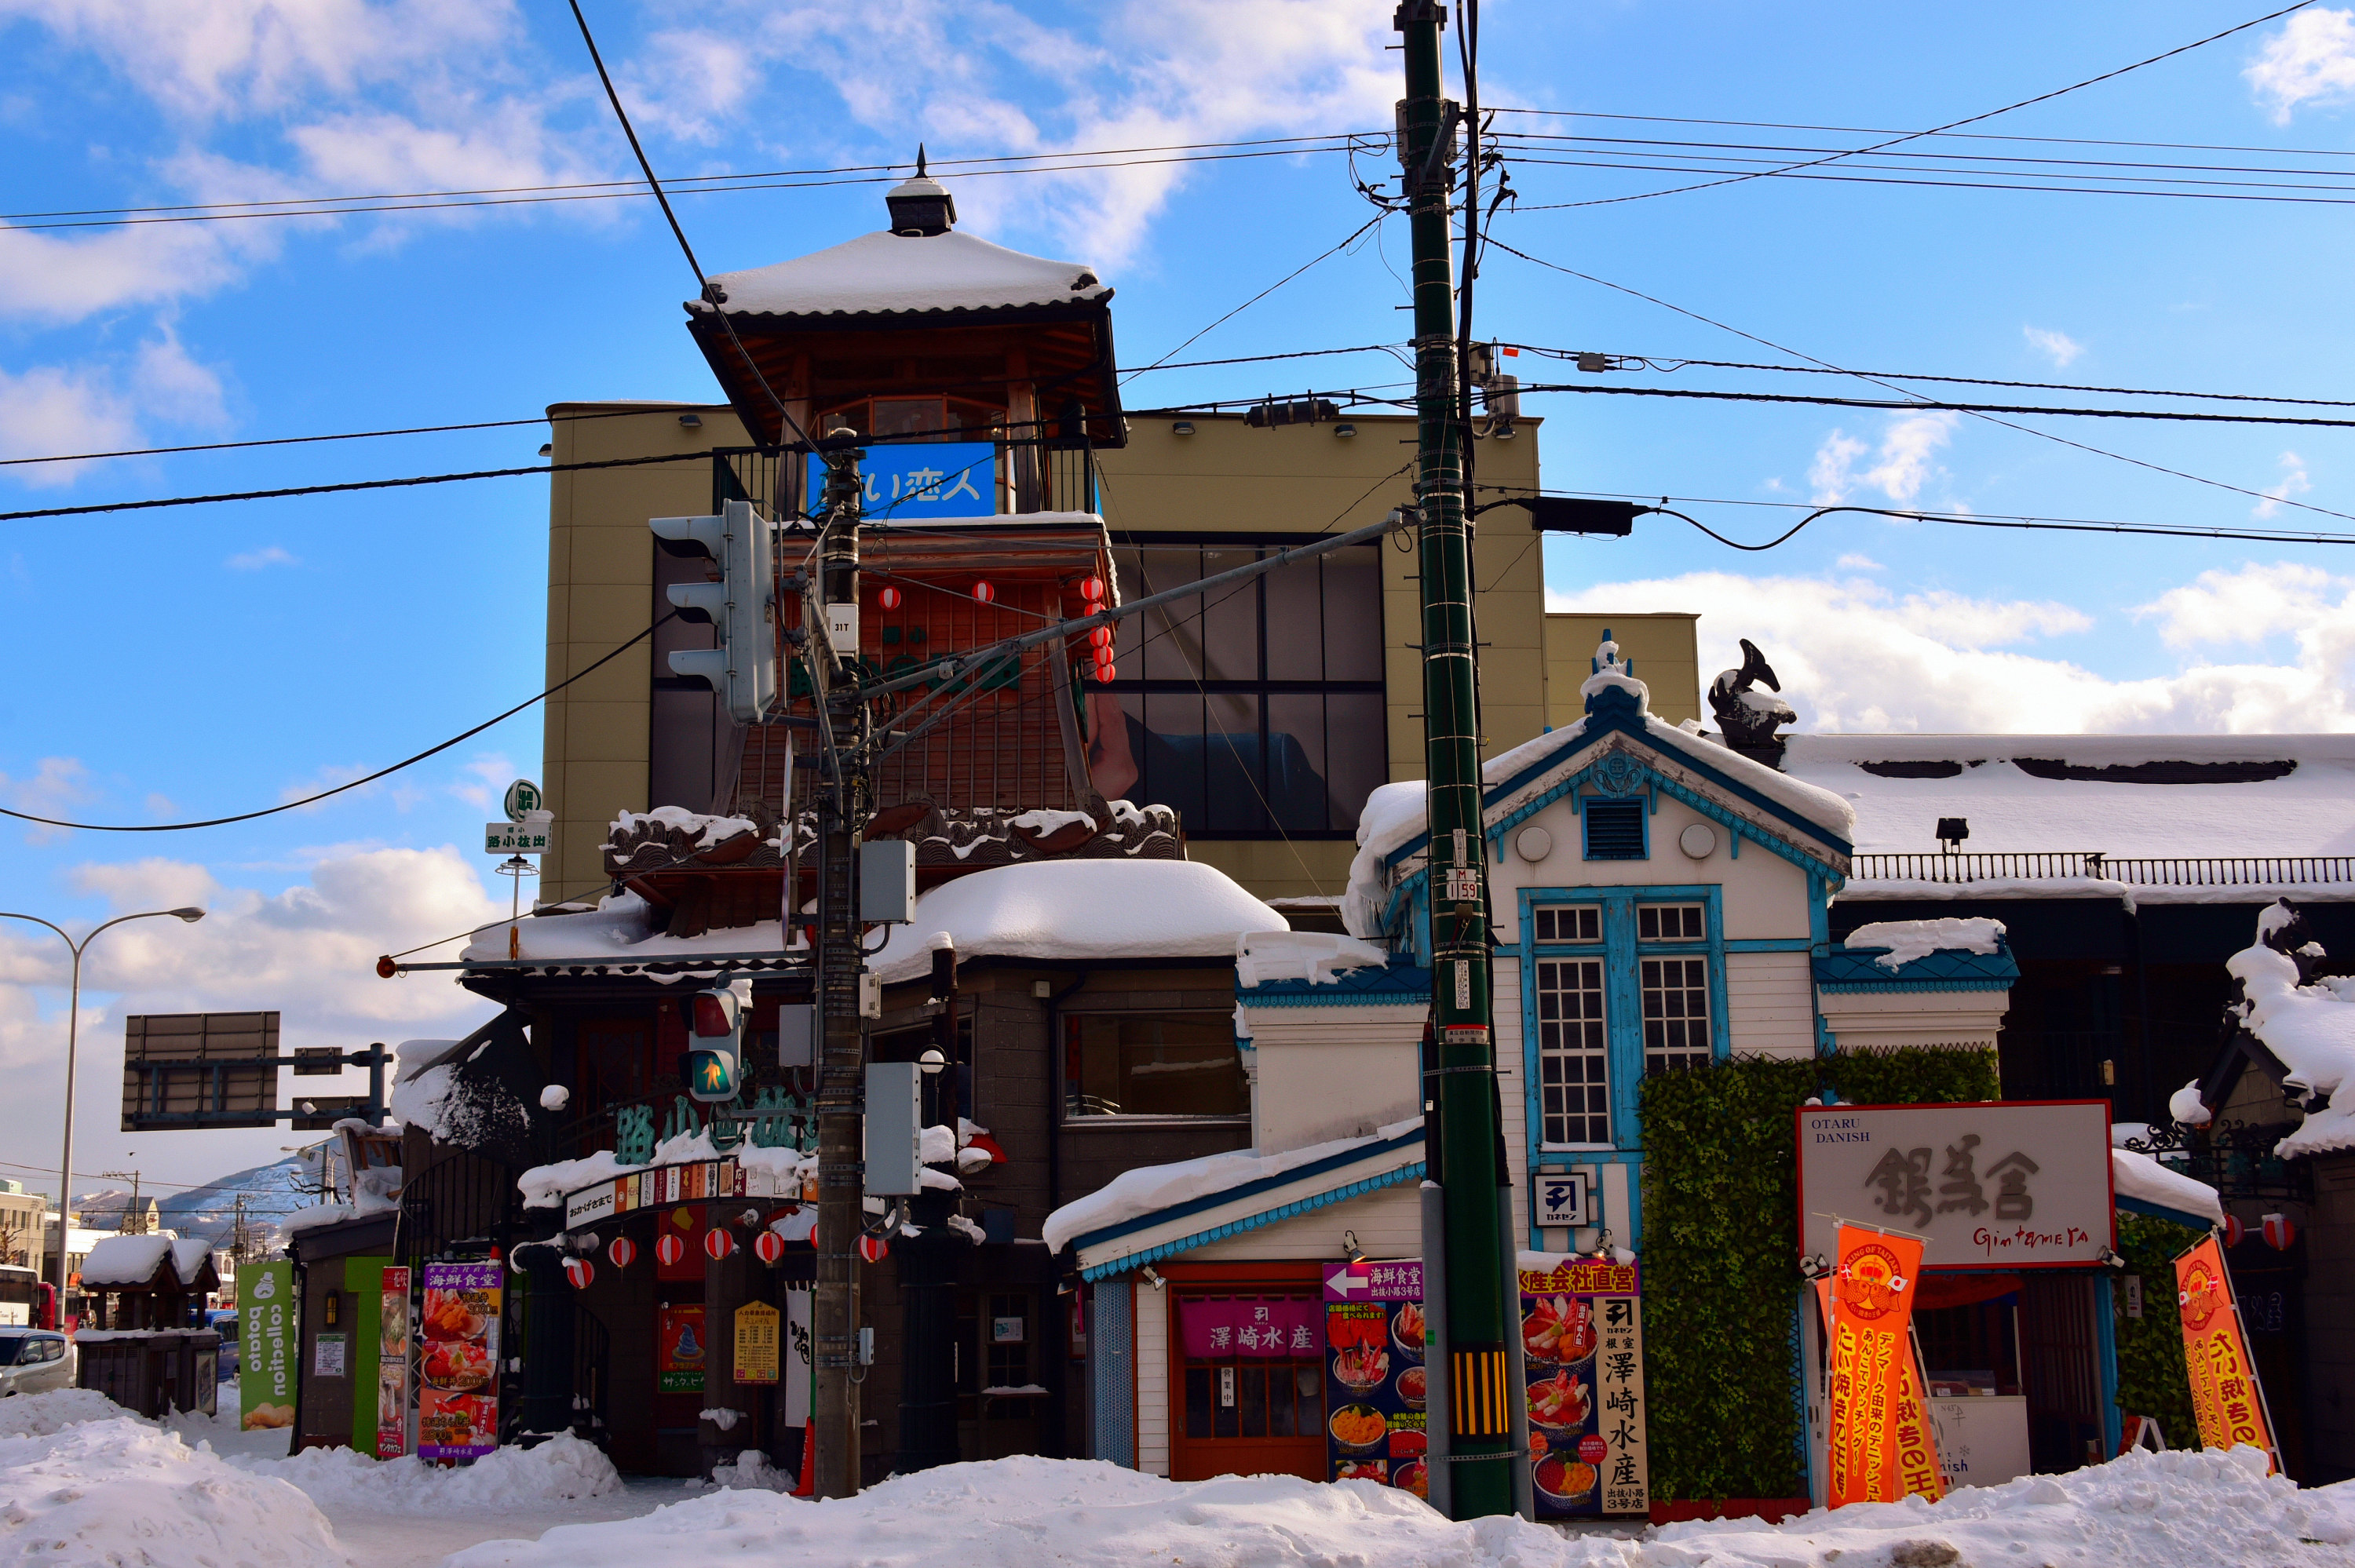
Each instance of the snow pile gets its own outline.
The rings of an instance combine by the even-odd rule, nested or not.
[[[1337,1139],[1271,1154],[1247,1150],[1224,1152],[1174,1163],[1130,1169],[1094,1192],[1055,1210],[1047,1218],[1040,1235],[1051,1251],[1060,1251],[1073,1238],[1180,1203],[1266,1178],[1356,1149],[1365,1148],[1423,1128],[1423,1118],[1383,1126],[1370,1136]]]
[[[2142,1152],[2115,1148],[2111,1150],[2114,1194],[2122,1198],[2132,1198],[2204,1218],[2221,1225],[2224,1218],[2217,1189],[2176,1171],[2170,1171],[2155,1159]]]
[[[2186,1127],[2204,1126],[2212,1119],[2212,1115],[2201,1097],[2200,1081],[2194,1078],[2169,1097],[2169,1112],[2175,1121]]]
[[[1095,821],[1087,812],[1045,809],[1034,809],[1017,815],[1008,820],[1008,825],[1041,838],[1050,837],[1065,827],[1084,826],[1092,830]]]
[[[1111,290],[1085,265],[1027,255],[960,231],[927,236],[900,236],[879,230],[805,256],[758,269],[713,275],[730,315],[794,315],[979,310],[1091,302],[1110,296]],[[715,307],[699,300],[686,302],[690,312],[709,313]]]
[[[1248,933],[1238,938],[1236,952],[1237,985],[1246,990],[1274,981],[1302,980],[1313,985],[1335,983],[1343,972],[1368,967],[1383,968],[1389,959],[1382,949],[1359,938],[1326,933],[1282,931]]]
[[[290,1212],[282,1223],[282,1228],[290,1234],[342,1224],[356,1217],[357,1213],[352,1205],[337,1202],[327,1202],[299,1207]]]
[[[1059,961],[1229,956],[1241,933],[1288,930],[1286,919],[1214,867],[1193,862],[1044,861],[991,868],[942,884],[919,896],[912,925],[898,926],[871,966],[887,985],[930,973],[932,933],[947,932],[962,962],[990,956]]]
[[[155,1234],[109,1235],[94,1245],[80,1271],[81,1283],[87,1287],[130,1287],[145,1285],[173,1254],[172,1238]]]
[[[631,1521],[556,1527],[536,1542],[490,1541],[451,1557],[448,1568],[638,1568],[651,1561],[724,1561],[860,1564],[862,1568],[933,1568],[946,1550],[964,1568],[1180,1563],[1191,1568],[1797,1568],[1798,1564],[1916,1565],[2134,1563],[2142,1568],[2228,1568],[2345,1563],[2355,1534],[2355,1486],[2301,1491],[2285,1478],[2264,1477],[2263,1458],[2248,1451],[2134,1455],[2098,1467],[1955,1492],[1942,1503],[1864,1504],[1770,1526],[1751,1519],[1673,1524],[1639,1540],[1571,1534],[1508,1517],[1455,1524],[1405,1490],[1361,1481],[1322,1484],[1281,1475],[1175,1483],[1102,1462],[1020,1457],[949,1466],[887,1481],[850,1499],[810,1504],[761,1490],[716,1490]]]
[[[740,1450],[734,1461],[714,1465],[710,1478],[712,1485],[719,1489],[750,1490],[789,1493],[797,1488],[799,1478],[795,1473],[777,1468],[759,1448]]]
[[[1987,917],[1949,917],[1871,923],[1859,927],[1849,935],[1844,945],[1850,951],[1878,948],[1890,949],[1875,959],[1876,965],[1892,971],[1939,950],[1955,950],[1985,955],[1998,952],[2006,928],[2002,921]]]
[[[0,1439],[53,1436],[73,1425],[125,1417],[131,1414],[98,1390],[81,1388],[69,1388],[14,1396],[0,1402]]]
[[[381,1510],[518,1508],[596,1496],[620,1489],[623,1482],[610,1460],[595,1446],[566,1432],[527,1449],[506,1446],[465,1467],[429,1466],[414,1455],[381,1461],[349,1448],[311,1448],[284,1458],[233,1457],[229,1463],[249,1475],[289,1483],[317,1502]]]
[[[349,1562],[317,1508],[302,1492],[279,1481],[241,1472],[206,1449],[186,1447],[175,1435],[117,1412],[118,1418],[81,1421],[52,1433],[0,1438],[0,1563],[129,1568],[324,1568]]]
[[[2329,1107],[2307,1113],[2301,1126],[2275,1147],[2283,1158],[2355,1148],[2355,1091],[2340,1104],[2339,1088],[2355,1072],[2355,993],[2346,981],[2327,980],[2312,986],[2299,986],[2296,961],[2261,944],[2238,952],[2227,963],[2227,970],[2241,982],[2247,1007],[2243,1025],[2285,1065],[2284,1086],[2298,1094],[2331,1096]]]
[[[608,829],[608,845],[632,833],[649,833],[657,836],[675,832],[691,841],[698,851],[759,830],[750,818],[698,813],[676,806],[660,806],[643,813],[620,811]]]

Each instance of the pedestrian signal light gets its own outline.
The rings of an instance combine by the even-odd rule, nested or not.
[[[773,584],[773,524],[757,515],[748,502],[730,501],[718,516],[655,518],[649,522],[660,547],[674,556],[709,561],[719,571],[719,580],[669,584],[665,596],[682,620],[715,626],[717,647],[673,651],[667,658],[673,674],[702,680],[722,697],[731,717],[739,724],[754,724],[765,717],[776,696],[776,641]]]
[[[738,1097],[743,1002],[732,990],[707,990],[682,1001],[690,1038],[684,1075],[692,1098],[699,1102],[725,1102]]]

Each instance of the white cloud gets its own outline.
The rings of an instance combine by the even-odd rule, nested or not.
[[[89,1169],[103,1169],[126,1137],[115,1133],[112,1107],[121,1076],[121,1019],[124,1013],[274,1010],[282,1012],[282,1044],[363,1048],[369,1041],[459,1035],[488,1015],[490,1005],[433,974],[380,980],[372,968],[377,956],[469,929],[502,916],[506,901],[488,897],[466,856],[448,846],[433,850],[381,849],[322,863],[304,880],[274,891],[221,886],[205,866],[159,858],[77,868],[69,879],[82,892],[101,895],[116,914],[200,902],[210,914],[194,926],[167,918],[130,921],[96,940],[85,962],[80,1082]],[[63,943],[47,932],[9,922],[0,931],[0,1071],[27,1090],[0,1099],[0,1144],[54,1150],[67,962]],[[230,1160],[221,1147],[274,1148],[283,1129],[265,1134],[189,1133],[174,1148],[175,1174],[194,1181],[217,1173],[203,1160]],[[304,1079],[325,1092],[356,1093],[365,1085],[356,1073],[339,1086]]]
[[[1700,612],[1703,680],[1741,662],[1736,639],[1746,636],[1766,652],[1806,730],[1865,732],[2119,733],[2355,731],[2355,580],[2291,565],[2256,566],[2207,574],[2134,611],[2157,621],[2162,640],[2188,655],[2178,673],[2138,679],[2111,679],[2071,661],[2006,645],[2090,630],[2095,622],[2075,608],[2048,601],[1978,599],[1940,592],[1899,597],[1866,578],[1751,577],[1719,572],[1594,586],[1570,596],[1548,592],[1548,609],[1597,610],[1640,603]],[[2203,648],[2286,636],[2296,651],[2286,662],[2214,662],[2200,657]]]
[[[144,343],[120,366],[102,363],[72,367],[37,366],[15,374],[0,369],[0,456],[14,459],[135,448],[143,442],[143,419],[171,425],[218,427],[225,418],[219,378],[188,355],[168,323],[161,323],[157,336]],[[68,485],[97,470],[97,463],[28,463],[5,471],[21,482],[37,486]]]
[[[2243,73],[2276,124],[2286,124],[2296,108],[2308,102],[2328,103],[2343,100],[2355,93],[2355,10],[2307,9],[2289,16]]]
[[[1836,559],[1835,566],[1837,569],[1878,571],[1886,569],[1882,564],[1864,555],[1857,553],[1845,553]]]
[[[224,565],[232,570],[253,571],[274,566],[296,566],[300,559],[275,544],[227,557]]]
[[[73,809],[93,798],[87,768],[78,758],[49,757],[38,760],[32,777],[16,780],[0,772],[0,800],[16,811],[63,819],[72,815]],[[26,824],[27,842],[42,842],[64,836],[69,830],[35,824]]]
[[[1926,482],[1939,471],[1934,455],[1949,442],[1960,416],[1946,410],[1891,417],[1871,465],[1859,472],[1857,465],[1869,450],[1866,442],[1836,429],[1820,445],[1811,463],[1808,476],[1817,505],[1839,504],[1859,488],[1877,490],[1888,500],[1903,505],[1913,503]]]
[[[2062,332],[2023,325],[2023,335],[2030,347],[2050,358],[2056,367],[2065,368],[2083,353],[2083,346]]]
[[[2282,481],[2261,493],[2268,499],[2261,500],[2252,509],[2252,516],[2260,519],[2269,518],[2279,512],[2283,502],[2311,491],[2313,487],[2302,460],[2295,451],[2285,451],[2276,461],[2283,472]]]

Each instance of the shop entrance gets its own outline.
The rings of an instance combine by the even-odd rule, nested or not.
[[[2096,1297],[2094,1278],[2084,1274],[2041,1271],[2023,1277],[2019,1298],[2019,1332],[2023,1388],[2027,1402],[2031,1458],[2037,1474],[2066,1472],[2104,1459],[2098,1340],[2094,1314]]]
[[[1040,1381],[1040,1329],[1035,1294],[1026,1291],[960,1291],[956,1358],[960,1456],[967,1461],[1040,1453],[1048,1391]]]
[[[1323,1298],[1319,1284],[1284,1279],[1238,1278],[1230,1283],[1198,1276],[1170,1287],[1170,1476],[1177,1480],[1202,1479],[1227,1474],[1290,1474],[1327,1480],[1324,1334],[1316,1330],[1309,1347],[1220,1328],[1266,1319],[1322,1322]]]

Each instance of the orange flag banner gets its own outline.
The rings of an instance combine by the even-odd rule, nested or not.
[[[2275,1471],[2279,1463],[2221,1249],[2212,1234],[2175,1260],[2188,1376],[2202,1447],[2228,1447],[2245,1443],[2265,1449]]]
[[[1939,1488],[1938,1470],[1918,1387],[1910,1402],[1904,1396],[1912,1373],[1911,1315],[1923,1250],[1919,1240],[1842,1224],[1829,1291],[1828,1425],[1828,1503],[1835,1508],[1855,1501],[1894,1501],[1919,1480],[1924,1488]]]

